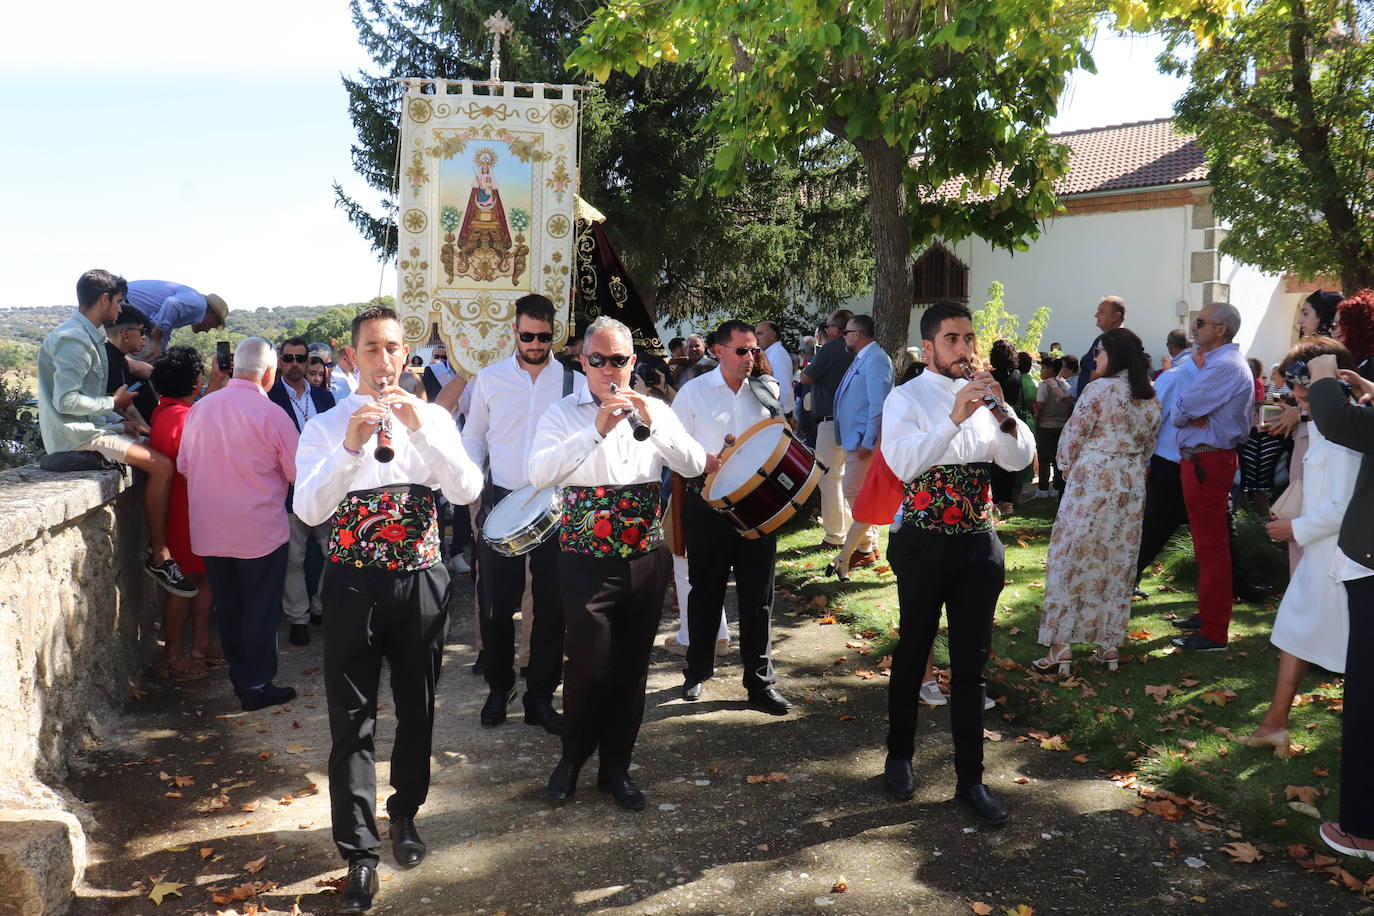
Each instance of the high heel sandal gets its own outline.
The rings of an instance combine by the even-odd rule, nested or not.
[[[1108,671],[1118,671],[1119,655],[1117,648],[1110,648],[1105,651],[1099,646],[1094,652],[1090,658],[1093,663],[1104,665]]]
[[[1257,748],[1272,747],[1275,757],[1286,760],[1291,754],[1291,735],[1287,729],[1264,736],[1253,734],[1243,736],[1238,739],[1244,745]]]
[[[848,561],[842,553],[829,563],[824,571],[827,576],[832,575],[836,576],[840,582],[845,582],[849,581],[849,570]]]
[[[1072,657],[1071,648],[1067,645],[1062,647],[1062,652],[1056,652],[1053,646],[1050,647],[1050,652],[1044,657],[1032,661],[1033,666],[1040,671],[1047,671],[1057,666],[1059,676],[1067,676],[1070,672]]]

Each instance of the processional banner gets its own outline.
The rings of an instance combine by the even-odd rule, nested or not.
[[[524,294],[541,293],[555,304],[554,346],[566,341],[571,320],[578,112],[575,86],[407,79],[401,117],[401,180],[397,303],[406,339],[412,349],[427,343],[436,325],[455,369],[471,374],[513,352],[514,302]]]

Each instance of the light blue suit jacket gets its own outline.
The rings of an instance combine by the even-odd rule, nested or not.
[[[836,438],[839,445],[846,450],[873,449],[881,428],[881,414],[884,401],[893,386],[894,369],[891,359],[876,342],[872,342],[856,356],[841,381],[835,397],[834,409]]]

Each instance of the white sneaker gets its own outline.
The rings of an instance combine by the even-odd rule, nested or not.
[[[453,573],[458,574],[467,574],[471,573],[471,567],[465,557],[461,552],[450,557],[449,566]]]
[[[948,703],[946,696],[942,693],[936,680],[922,682],[919,693],[919,699],[921,703],[931,706],[942,706]]]

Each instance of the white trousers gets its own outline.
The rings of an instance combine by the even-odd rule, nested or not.
[[[318,582],[313,596],[308,596],[304,565],[309,540],[314,539],[324,552],[326,546],[330,527],[328,523],[313,527],[307,525],[291,512],[289,516],[290,533],[286,574],[282,600],[283,614],[290,624],[308,624],[310,614],[321,614],[321,590]]]
[[[821,520],[824,532],[824,540],[837,546],[844,541],[852,521],[849,506],[844,495],[843,487],[846,459],[846,452],[837,444],[834,420],[818,422],[817,433],[816,457],[827,469],[818,487],[821,495]]]

